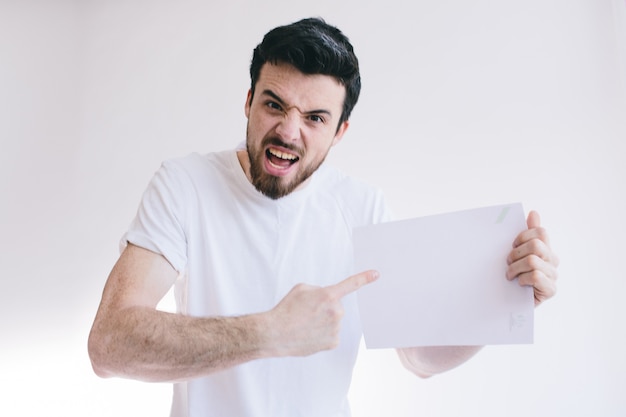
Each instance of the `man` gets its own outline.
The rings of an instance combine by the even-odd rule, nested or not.
[[[251,87],[244,106],[248,122],[245,148],[166,161],[154,177],[143,198],[137,216],[123,240],[127,244],[108,279],[89,339],[89,351],[95,371],[100,376],[119,376],[149,381],[175,381],[172,416],[350,416],[347,394],[361,334],[354,291],[378,278],[376,271],[353,272],[351,232],[354,227],[390,220],[381,193],[322,164],[330,149],[342,139],[360,91],[359,63],[347,38],[339,30],[318,19],[307,19],[270,31],[254,51],[251,67]],[[537,304],[554,295],[557,262],[535,212],[528,217],[529,229],[518,236],[509,257],[508,279],[518,278],[520,285],[533,285]],[[425,378],[459,365],[475,354],[480,347],[415,348],[397,350],[404,366]],[[177,290],[178,315],[155,310],[156,305],[174,284]]]

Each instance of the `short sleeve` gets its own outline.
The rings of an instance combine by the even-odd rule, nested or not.
[[[380,189],[374,188],[370,198],[369,210],[367,212],[367,218],[371,224],[375,224],[392,221],[394,218],[392,211],[389,207],[383,192]],[[369,223],[366,220],[365,224]]]
[[[121,248],[125,247],[128,242],[164,256],[177,272],[183,272],[187,263],[187,239],[185,231],[186,215],[184,203],[190,189],[189,178],[186,172],[173,161],[165,161],[155,174],[144,193],[136,215],[129,228],[121,240]]]

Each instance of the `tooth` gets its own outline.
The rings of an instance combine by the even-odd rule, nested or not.
[[[296,158],[296,156],[277,150],[270,149],[270,153],[275,156],[281,159],[290,160],[295,160]]]

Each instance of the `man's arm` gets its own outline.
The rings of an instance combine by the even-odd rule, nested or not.
[[[426,347],[422,347],[400,348],[396,350],[401,362],[406,369],[423,378],[428,378],[435,375],[452,369],[462,364],[471,358],[482,349],[482,346],[430,346]]]
[[[376,274],[368,271],[355,275],[333,286],[317,287],[300,284],[294,287],[277,306],[266,312],[236,317],[219,317],[197,318],[157,311],[155,307],[175,282],[177,273],[163,256],[129,244],[114,267],[106,283],[100,306],[89,337],[88,348],[94,371],[101,377],[118,376],[149,381],[181,381],[201,376],[258,358],[277,356],[301,356],[336,347],[343,311],[340,298],[376,279]]]
[[[260,356],[264,348],[260,319],[251,316],[214,319],[202,319],[156,311],[157,304],[175,282],[177,273],[164,257],[133,245],[128,245],[113,269],[107,281],[100,306],[89,337],[89,352],[95,372],[102,377],[119,376],[151,381],[181,380],[213,371]]]
[[[531,211],[527,219],[528,229],[519,234],[513,243],[513,247],[507,259],[508,266],[506,276],[509,281],[518,278],[519,285],[533,286],[536,306],[553,296],[556,292],[557,269],[559,264],[559,259],[551,249],[547,232],[540,226],[540,218],[537,212]],[[441,347],[419,347],[396,349],[403,366],[420,377],[428,377],[451,369],[463,363],[475,355],[482,348],[477,346],[445,346]]]

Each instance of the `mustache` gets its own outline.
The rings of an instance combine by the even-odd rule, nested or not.
[[[293,152],[301,156],[305,155],[305,150],[301,147],[295,145],[291,143],[287,143],[282,140],[276,136],[268,136],[263,140],[262,144],[261,144],[263,148],[267,146],[272,145],[284,148]]]

